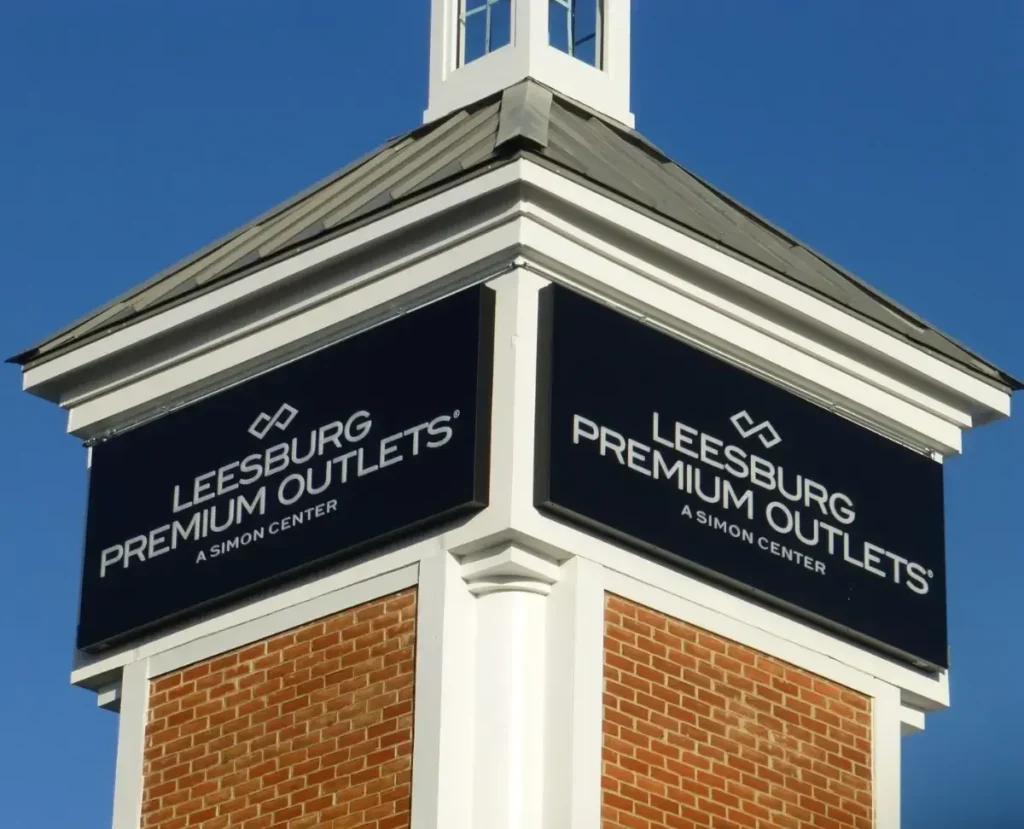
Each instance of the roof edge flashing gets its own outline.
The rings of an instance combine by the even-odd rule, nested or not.
[[[526,147],[542,149],[548,147],[548,135],[553,95],[550,90],[528,79],[503,91],[495,149],[508,150]]]

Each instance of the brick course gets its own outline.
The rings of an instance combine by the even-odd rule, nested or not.
[[[416,594],[409,589],[152,680],[145,746],[143,829],[277,829],[405,829],[410,823],[413,682]]]
[[[603,781],[603,829],[695,829],[699,827],[765,829],[872,829],[871,712],[867,697],[788,664],[613,595],[606,596]]]

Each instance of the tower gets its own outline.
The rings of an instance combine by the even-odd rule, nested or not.
[[[1006,416],[1020,382],[669,160],[630,128],[628,0],[432,0],[430,91],[423,125],[16,357],[27,390],[64,406],[91,464],[80,617],[71,679],[119,715],[114,829],[243,826],[512,829],[739,824],[813,825],[819,814],[839,827],[898,827],[900,739],[948,704],[941,463],[960,452],[963,431]]]

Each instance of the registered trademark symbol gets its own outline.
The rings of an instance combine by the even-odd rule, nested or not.
[[[456,409],[453,414],[453,419],[457,419],[459,418],[461,413],[459,409]]]

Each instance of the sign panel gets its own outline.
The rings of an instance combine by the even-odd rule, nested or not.
[[[538,404],[537,507],[587,524],[684,566],[834,627],[924,667],[947,666],[942,467],[935,461],[639,322],[558,286],[542,291]]]
[[[93,447],[77,647],[94,652],[145,629],[267,585],[339,561],[404,532],[482,508],[487,501],[494,293],[483,286],[469,289],[285,365]]]

